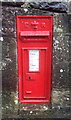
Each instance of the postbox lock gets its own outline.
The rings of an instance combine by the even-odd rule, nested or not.
[[[28,79],[31,80],[33,79],[29,76]]]

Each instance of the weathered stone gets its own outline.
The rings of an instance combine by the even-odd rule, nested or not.
[[[34,1],[29,3],[31,7],[36,8],[34,9],[39,9],[48,11],[61,12],[65,12],[69,9],[66,8],[68,8],[66,3],[62,2],[49,2],[51,3],[47,2],[43,1],[44,2],[39,1],[41,2]]]
[[[71,83],[69,80],[69,65],[70,61],[69,54],[69,40],[71,39],[70,35],[71,31],[71,16],[66,13],[53,13],[37,9],[31,8],[27,6],[23,8],[19,7],[5,6],[3,6],[2,11],[3,9],[2,15],[3,19],[2,26],[2,33],[3,31],[2,37],[4,37],[0,39],[2,43],[2,51],[3,55],[2,56],[1,69],[3,70],[2,73],[2,80],[3,78],[2,86],[3,84],[2,106],[3,112],[2,110],[3,116],[3,118],[7,119],[10,118],[52,118],[71,118],[71,112],[70,107],[71,109],[70,96],[70,92],[71,86],[70,88]],[[54,23],[53,32],[53,54],[52,59],[53,57],[52,68],[52,86],[51,99],[51,103],[47,104],[39,103],[40,104],[32,103],[27,103],[21,104],[18,100],[18,74],[17,55],[18,55],[17,51],[17,47],[16,28],[16,16],[18,15],[52,15],[54,16],[54,20],[53,25]],[[27,13],[26,11],[25,13],[24,8],[28,9]]]

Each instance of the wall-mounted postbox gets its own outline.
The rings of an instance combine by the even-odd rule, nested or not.
[[[18,66],[19,84],[19,101],[22,103],[38,103],[40,102],[45,103],[50,102],[50,98],[51,84],[51,66],[52,60],[51,62],[52,54],[52,16],[17,16],[17,30],[18,48]]]

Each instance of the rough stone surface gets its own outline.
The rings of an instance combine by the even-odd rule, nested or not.
[[[68,9],[68,7],[66,3],[62,2],[52,2],[48,3],[50,2],[44,2],[46,1],[40,2],[42,1],[38,2],[34,1],[35,2],[31,2],[29,3],[31,7],[38,9],[49,11],[62,12],[66,12]]]
[[[71,88],[70,86],[71,82],[69,80],[69,65],[70,61],[69,54],[69,46],[70,34],[71,30],[70,28],[71,22],[70,18],[71,19],[70,15],[67,15],[67,13],[52,13],[45,11],[37,10],[28,8],[28,6],[24,7],[25,8],[17,7],[11,7],[7,6],[2,8],[3,9],[2,16],[2,37],[4,38],[1,38],[2,42],[3,55],[2,64],[2,68],[1,68],[3,72],[2,77],[3,82],[2,83],[3,87],[2,104],[2,114],[3,118],[45,118],[71,118],[71,111],[70,94]],[[22,104],[18,102],[18,88],[17,61],[17,47],[16,28],[16,16],[19,15],[52,15],[54,16],[53,27],[53,53],[52,72],[52,86],[51,99],[51,103],[49,104],[32,104],[26,103]],[[24,10],[27,9],[26,11]]]
[[[34,0],[0,0],[0,1],[5,2],[33,2]],[[69,0],[41,0],[40,1],[50,2],[67,2]],[[40,2],[38,1],[40,0],[37,0],[36,1],[36,2]]]

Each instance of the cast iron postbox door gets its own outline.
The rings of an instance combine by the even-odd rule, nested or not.
[[[50,98],[51,82],[51,62],[52,52],[52,16],[17,16],[17,30],[18,48],[18,66],[19,84],[19,99],[21,103],[30,102],[28,103],[35,102],[40,102],[44,103],[46,102],[50,102]]]

